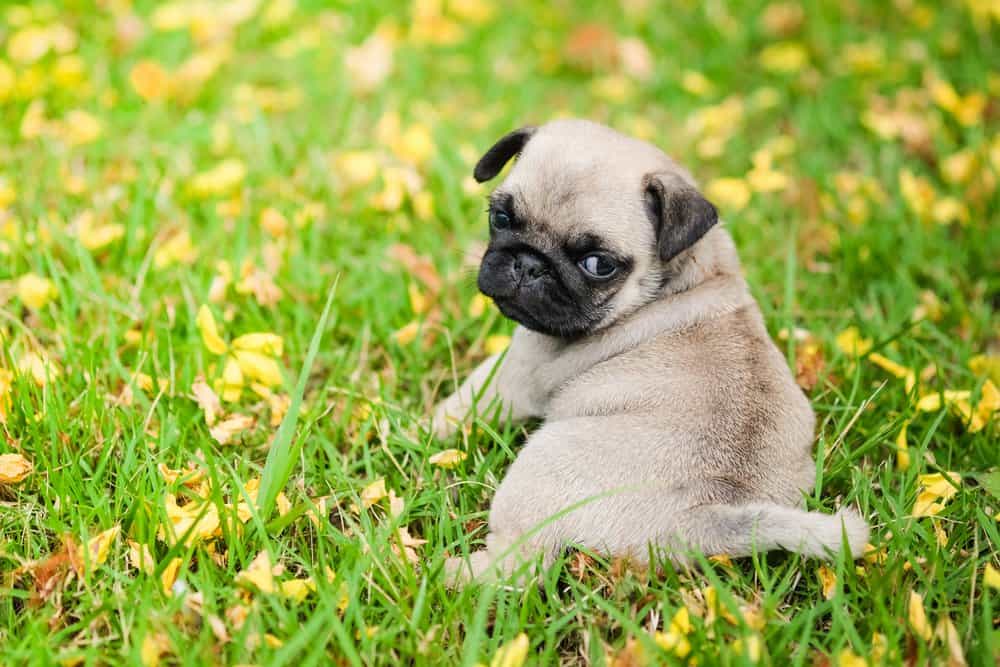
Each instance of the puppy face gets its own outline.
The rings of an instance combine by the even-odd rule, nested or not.
[[[697,191],[690,176],[656,148],[588,121],[561,120],[536,128],[521,128],[500,139],[476,165],[475,176],[480,182],[493,178],[514,155],[521,155],[505,181],[491,194],[489,206],[490,242],[479,269],[478,284],[481,291],[493,299],[504,315],[538,332],[570,340],[600,330],[657,297],[672,273],[671,267],[717,220],[715,209]]]

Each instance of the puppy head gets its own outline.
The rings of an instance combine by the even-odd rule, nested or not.
[[[559,120],[537,128],[525,127],[505,135],[482,156],[473,173],[479,183],[494,178],[512,157],[520,155],[508,176],[489,197],[490,242],[479,269],[479,289],[494,300],[503,314],[531,329],[560,338],[575,338],[600,330],[659,296],[693,246],[717,221],[716,209],[698,192],[690,175],[653,146],[589,121]]]

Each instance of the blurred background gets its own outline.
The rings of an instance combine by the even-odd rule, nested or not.
[[[859,652],[874,630],[907,647],[900,591],[919,585],[937,609],[952,609],[962,637],[996,622],[964,612],[975,590],[975,552],[995,530],[996,502],[981,492],[957,495],[943,545],[937,524],[892,524],[914,502],[921,472],[986,469],[996,464],[995,413],[986,382],[1000,383],[1000,193],[1000,7],[995,0],[503,2],[496,0],[345,2],[258,0],[148,2],[66,0],[0,4],[0,452],[23,455],[16,494],[0,484],[0,534],[0,574],[54,552],[64,533],[84,537],[119,527],[169,562],[159,527],[178,488],[176,469],[203,463],[239,490],[261,473],[331,287],[334,296],[329,325],[305,386],[302,451],[281,479],[293,504],[332,497],[348,503],[382,479],[381,498],[407,507],[359,517],[366,544],[318,522],[248,533],[213,551],[191,551],[180,575],[222,611],[238,593],[231,576],[274,539],[296,573],[333,554],[353,598],[367,603],[344,614],[344,637],[357,637],[365,657],[387,650],[469,662],[524,626],[550,658],[584,651],[555,599],[500,606],[493,640],[466,625],[476,606],[437,590],[434,628],[473,638],[471,648],[377,630],[406,626],[419,583],[412,570],[375,568],[368,545],[390,560],[399,520],[424,539],[407,543],[406,559],[437,563],[465,537],[481,538],[490,491],[513,456],[517,432],[478,425],[458,444],[433,443],[414,426],[468,368],[507,344],[512,327],[475,291],[475,260],[487,236],[485,186],[470,177],[479,155],[509,129],[564,116],[587,117],[654,143],[691,170],[735,237],[753,290],[800,383],[818,409],[820,450],[829,445],[817,499],[840,497],[878,519],[875,540],[894,555],[879,577],[852,580],[851,617],[831,612],[810,571],[806,592],[772,594],[772,608],[803,610],[801,636],[826,655],[851,637]],[[134,599],[151,609],[174,609],[157,584],[126,570],[120,539],[104,573],[62,601],[73,619],[61,636],[97,656],[148,621],[127,618]],[[48,648],[49,612],[22,613],[28,589],[0,605],[0,637],[20,658]],[[218,649],[211,634],[152,616],[150,633],[167,629],[179,647],[197,637],[202,654],[250,660],[259,645]],[[602,607],[587,608],[600,622],[584,645],[622,647],[634,629]],[[245,332],[274,334],[242,370],[237,382],[229,374],[228,341]],[[279,639],[296,636],[285,609],[236,610]],[[202,393],[211,385],[221,396],[229,430],[214,429]],[[947,413],[918,406],[940,389],[954,389]],[[766,640],[779,651],[791,641],[772,623]],[[87,615],[104,603],[114,610],[101,626]],[[670,580],[656,599],[682,605]],[[749,568],[740,593],[750,596],[758,581]],[[637,605],[644,594],[629,588],[618,601]],[[797,561],[776,564],[798,583]],[[442,446],[452,459],[427,460]]]

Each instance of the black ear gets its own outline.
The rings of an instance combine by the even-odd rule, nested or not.
[[[532,126],[525,126],[509,133],[500,138],[492,147],[488,149],[475,166],[473,174],[476,181],[482,183],[495,177],[509,160],[521,152],[524,146],[537,129]]]
[[[646,177],[644,193],[646,208],[656,230],[657,244],[660,257],[665,262],[670,260],[699,240],[718,220],[716,208],[709,202],[692,186],[666,174],[652,174]]]

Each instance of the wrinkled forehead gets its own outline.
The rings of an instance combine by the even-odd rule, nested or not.
[[[576,239],[587,240],[601,239],[606,249],[626,254],[635,249],[637,241],[652,241],[652,229],[645,217],[642,194],[644,172],[638,169],[619,166],[615,168],[614,160],[583,159],[578,155],[572,159],[552,154],[543,157],[539,152],[526,151],[511,171],[507,179],[494,192],[490,199],[512,209],[535,233],[570,244]]]

